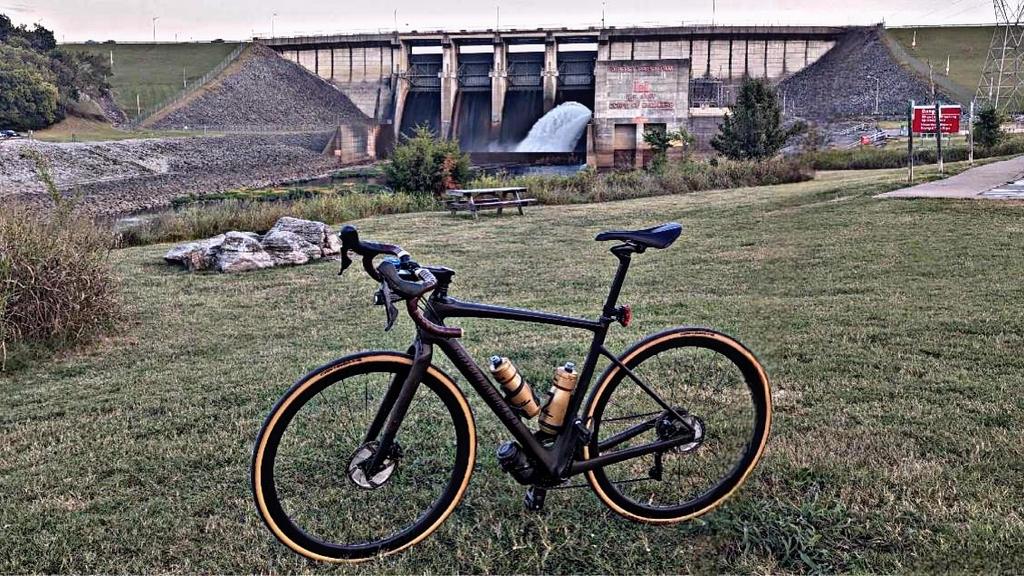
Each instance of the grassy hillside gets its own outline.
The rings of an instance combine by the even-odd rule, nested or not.
[[[116,100],[131,119],[136,116],[136,94],[138,94],[142,109],[161,102],[183,88],[183,74],[190,84],[212,69],[233,51],[237,43],[182,43],[178,44],[127,44],[99,45],[69,44],[68,47],[101,54],[108,58],[113,51],[114,73],[112,81]]]
[[[897,40],[908,53],[922,61],[933,65],[935,74],[944,76],[947,56],[950,61],[949,79],[963,88],[964,92],[972,96],[976,91],[993,32],[993,26],[976,26],[974,27],[947,27],[893,28],[886,31]],[[916,31],[916,47],[912,46]]]
[[[992,202],[881,201],[870,194],[899,186],[906,173],[898,170],[824,174],[814,182],[585,205],[530,208],[525,215],[470,219],[429,212],[357,221],[366,238],[398,242],[423,261],[456,268],[453,295],[595,317],[614,268],[614,260],[592,235],[603,228],[638,227],[676,218],[686,229],[674,247],[637,256],[621,298],[634,305],[635,323],[626,330],[615,325],[608,346],[615,351],[648,332],[683,323],[715,326],[735,335],[757,352],[773,381],[776,415],[764,462],[734,499],[702,520],[670,528],[633,524],[604,509],[586,489],[551,492],[542,514],[522,510],[523,489],[498,469],[493,449],[507,437],[476,395],[470,398],[480,430],[479,462],[463,504],[431,538],[399,555],[352,568],[308,563],[277,543],[259,520],[249,493],[248,468],[255,433],[277,397],[302,373],[352,349],[406,347],[411,334],[408,318],[384,334],[383,311],[368,304],[376,285],[356,268],[339,280],[335,263],[230,275],[189,275],[161,263],[167,245],[117,251],[113,257],[134,319],[117,335],[89,348],[0,378],[0,573],[88,572],[400,574],[417,573],[650,573],[1015,572],[1024,553],[1023,405],[1020,393],[1024,342],[1022,232],[1024,205]],[[534,383],[549,382],[553,365],[584,353],[583,333],[548,327],[464,320],[465,344],[478,361],[496,353],[510,356]]]

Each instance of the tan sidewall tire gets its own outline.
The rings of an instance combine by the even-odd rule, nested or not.
[[[603,503],[618,514],[636,521],[655,524],[673,524],[689,520],[705,514],[720,505],[730,497],[743,485],[762,457],[771,428],[772,412],[771,392],[769,380],[761,364],[749,350],[733,338],[713,330],[702,328],[676,328],[648,337],[635,345],[619,358],[628,367],[631,361],[653,347],[663,345],[677,340],[708,339],[718,344],[727,346],[753,365],[758,380],[749,384],[756,392],[755,386],[760,386],[763,391],[766,404],[765,426],[758,440],[755,455],[743,471],[739,479],[728,492],[698,510],[675,517],[659,518],[646,516],[624,509],[603,489],[593,471],[588,471],[586,475],[589,483],[594,492]],[[595,410],[604,400],[604,394],[611,393],[608,385],[621,370],[614,363],[602,375],[589,399],[585,413],[587,422],[593,422]],[[590,458],[590,444],[583,448],[584,459]]]
[[[398,363],[411,366],[413,362],[412,356],[395,352],[368,352],[345,357],[314,370],[294,385],[278,402],[268,416],[256,440],[251,470],[253,495],[261,518],[277,539],[298,554],[314,560],[335,563],[357,563],[397,553],[420,542],[436,530],[457,508],[465,494],[475,465],[476,449],[476,432],[474,418],[465,397],[452,378],[434,366],[429,367],[423,381],[430,379],[451,395],[460,409],[468,430],[468,460],[456,493],[440,516],[416,535],[412,540],[394,548],[363,557],[331,557],[309,550],[290,538],[278,524],[269,511],[263,485],[262,471],[264,454],[269,440],[282,414],[291,404],[311,387],[326,378],[340,371],[357,367],[366,368],[366,364],[379,363],[384,368]]]

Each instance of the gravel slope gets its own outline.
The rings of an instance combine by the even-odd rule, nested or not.
[[[259,44],[253,44],[217,78],[185,100],[158,114],[143,124],[149,128],[174,129],[207,127],[212,129],[248,126],[258,126],[263,130],[289,130],[299,128],[328,128],[342,124],[363,124],[369,120],[343,93],[298,65],[281,57],[271,49]]]
[[[873,115],[875,110],[876,81],[872,77],[879,79],[879,112],[885,116],[905,115],[910,100],[929,103],[933,100],[928,82],[902,67],[887,48],[880,36],[881,30],[871,28],[851,31],[831,50],[815,63],[780,83],[779,93],[785,93],[788,114],[819,121]],[[949,96],[939,95],[946,101],[953,101]]]
[[[337,160],[319,153],[330,136],[327,132],[271,135],[236,135],[208,137],[127,140],[115,142],[54,144],[35,141],[8,142],[0,145],[0,204],[6,201],[26,201],[31,203],[48,204],[49,198],[37,174],[35,162],[30,151],[35,151],[46,160],[55,183],[64,195],[77,197],[82,210],[98,215],[112,215],[164,207],[175,197],[188,194],[208,194],[239,187],[267,186],[298,178],[318,176],[338,167]]]

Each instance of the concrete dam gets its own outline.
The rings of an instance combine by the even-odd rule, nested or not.
[[[732,103],[743,77],[766,78],[776,84],[810,66],[830,50],[851,28],[779,26],[771,27],[681,26],[677,27],[448,31],[279,38],[257,40],[338,88],[375,122],[372,149],[383,156],[400,134],[409,134],[418,126],[426,126],[442,137],[457,139],[466,152],[500,154],[516,153],[539,120],[561,104],[576,103],[591,111],[591,118],[580,120],[578,107],[561,106],[547,127],[582,126],[578,140],[559,152],[573,152],[595,167],[640,166],[645,160],[643,137],[645,130],[686,128],[705,144]]]

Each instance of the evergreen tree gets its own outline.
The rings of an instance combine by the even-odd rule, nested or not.
[[[803,131],[805,127],[801,122],[787,129],[783,127],[781,107],[775,90],[763,79],[754,79],[746,78],[743,83],[735,105],[730,113],[726,115],[720,127],[720,132],[712,139],[711,144],[713,148],[730,159],[760,159],[772,157],[780,151],[791,137]]]
[[[988,148],[992,147],[999,143],[1002,138],[1001,124],[1002,120],[1001,116],[995,108],[990,106],[979,111],[977,115],[973,129],[973,136],[975,143],[983,147]]]

